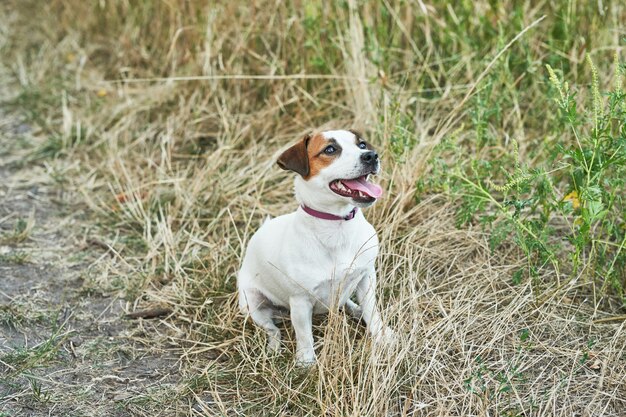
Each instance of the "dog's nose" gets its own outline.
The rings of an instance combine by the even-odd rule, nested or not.
[[[370,164],[375,163],[378,159],[378,155],[376,151],[367,151],[361,155],[361,160],[365,163]]]

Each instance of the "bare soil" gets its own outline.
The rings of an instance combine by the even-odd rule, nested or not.
[[[106,244],[94,237],[96,228],[90,221],[84,207],[71,203],[60,185],[50,183],[50,177],[42,174],[46,167],[35,163],[26,163],[12,157],[16,146],[13,138],[29,129],[26,125],[3,127],[0,146],[0,416],[116,416],[137,415],[133,407],[149,408],[151,397],[164,392],[179,380],[178,357],[174,352],[163,350],[156,351],[135,339],[142,327],[142,319],[132,320],[125,318],[126,303],[114,295],[104,294],[93,285],[90,276],[95,271],[99,260],[113,255]],[[161,409],[160,413],[168,414],[167,409]]]

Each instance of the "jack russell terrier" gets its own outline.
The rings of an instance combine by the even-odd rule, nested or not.
[[[250,315],[253,321],[267,332],[269,351],[278,351],[282,334],[272,319],[280,310],[289,310],[296,337],[296,362],[302,365],[310,365],[316,362],[312,332],[312,315],[343,307],[352,315],[363,319],[376,342],[395,340],[393,332],[383,324],[376,303],[376,280],[375,261],[378,251],[378,240],[375,230],[359,209],[372,205],[382,194],[381,187],[368,181],[369,176],[380,172],[379,156],[356,131],[337,130],[308,135],[280,155],[277,162],[282,169],[295,172],[295,195],[300,207],[294,212],[266,221],[250,239],[238,277],[239,303],[242,313]],[[355,293],[358,305],[349,298]]]

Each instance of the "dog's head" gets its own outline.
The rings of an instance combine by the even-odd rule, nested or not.
[[[315,200],[330,204],[348,204],[364,207],[372,205],[382,194],[381,187],[370,182],[368,177],[378,174],[380,170],[380,163],[377,152],[355,131],[349,130],[336,130],[307,135],[280,155],[277,162],[282,169],[294,171],[299,174],[302,180],[300,184],[303,192],[311,196],[315,194]],[[297,190],[299,185],[297,180],[296,185]]]

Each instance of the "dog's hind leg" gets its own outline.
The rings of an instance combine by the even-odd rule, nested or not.
[[[276,326],[273,320],[274,310],[268,300],[257,289],[240,289],[239,295],[240,297],[240,305],[243,312],[247,312],[255,323],[266,331],[268,339],[267,345],[269,352],[275,352],[280,349],[281,335],[280,329]]]
[[[347,313],[353,318],[358,321],[362,321],[363,312],[362,308],[357,304],[351,300],[349,298],[344,305],[344,308]]]

